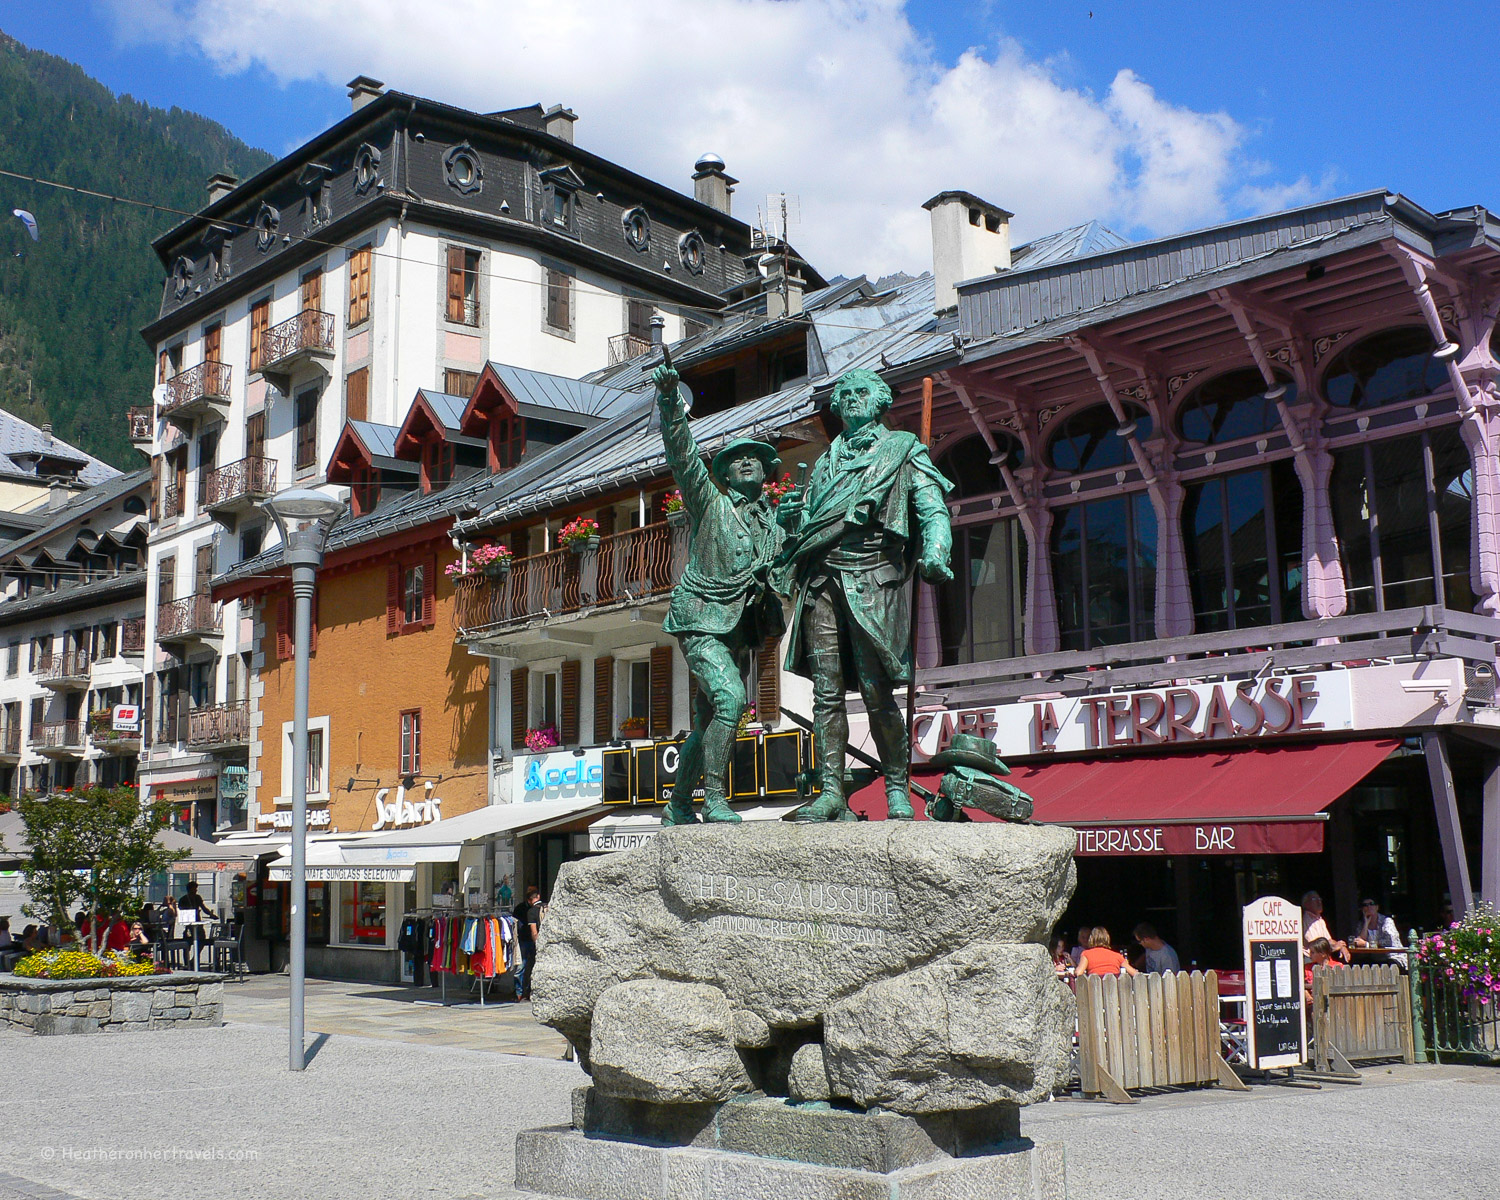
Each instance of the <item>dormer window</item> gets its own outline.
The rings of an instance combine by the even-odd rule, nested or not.
[[[430,437],[423,445],[421,463],[421,481],[424,494],[444,489],[451,481],[454,471],[454,446],[439,434]]]
[[[576,234],[576,197],[583,187],[583,179],[568,166],[551,168],[541,173],[544,190],[542,211],[544,222],[557,231]]]
[[[372,512],[379,502],[380,490],[380,477],[378,472],[366,463],[361,463],[354,466],[351,471],[351,502],[353,515],[362,516]]]

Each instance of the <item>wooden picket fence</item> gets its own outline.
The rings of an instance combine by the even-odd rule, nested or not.
[[[1313,967],[1312,1053],[1316,1069],[1333,1073],[1351,1073],[1353,1062],[1397,1058],[1407,1063],[1415,1062],[1410,982],[1395,964],[1367,964],[1341,968]]]
[[[1083,976],[1077,980],[1080,1084],[1085,1096],[1100,1096],[1117,1103],[1132,1103],[1131,1089],[1216,1084],[1235,1090],[1248,1090],[1221,1056],[1220,1009],[1216,971],[1134,976]]]

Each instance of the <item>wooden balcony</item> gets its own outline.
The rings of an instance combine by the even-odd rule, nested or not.
[[[140,449],[148,449],[153,439],[155,417],[151,406],[133,406],[126,411],[130,443]]]
[[[189,748],[204,749],[212,751],[230,751],[246,747],[250,740],[250,710],[248,702],[239,701],[226,704],[195,709],[187,713],[187,729],[186,744]]]
[[[19,761],[21,754],[21,729],[18,725],[0,729],[0,762],[9,764]]]
[[[35,673],[40,684],[54,690],[79,690],[88,688],[91,663],[91,658],[87,651],[74,649],[54,655],[39,664]]]
[[[168,645],[216,641],[222,634],[222,615],[208,594],[197,594],[163,604],[158,608],[156,641]]]
[[[32,727],[31,741],[33,750],[47,757],[76,757],[84,752],[83,722],[74,719],[46,723]]]
[[[145,651],[145,617],[128,618],[120,623],[120,654],[127,656],[143,656]]]
[[[265,334],[258,368],[265,379],[285,395],[291,393],[291,378],[299,370],[319,360],[331,359],[334,352],[334,319],[331,314],[315,310],[306,310],[270,328]]]
[[[220,362],[206,362],[181,372],[168,381],[166,397],[161,408],[161,415],[175,424],[186,427],[205,416],[227,412],[233,370],[229,364]]]
[[[613,366],[626,362],[649,352],[654,344],[649,339],[627,333],[611,336],[608,341],[609,365]]]
[[[457,621],[460,639],[474,644],[560,617],[605,628],[629,622],[630,610],[652,601],[666,601],[687,563],[688,526],[659,523],[601,538],[597,547],[580,554],[567,547],[514,561],[508,574],[498,579],[474,575],[457,581]]]
[[[217,517],[247,512],[276,491],[277,467],[275,460],[260,456],[251,456],[214,469],[206,477],[203,488],[202,507]]]

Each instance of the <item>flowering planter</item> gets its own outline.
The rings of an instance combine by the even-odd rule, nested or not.
[[[681,527],[686,525],[689,520],[689,514],[684,508],[673,511],[666,512],[666,520],[669,526],[676,527]]]
[[[511,571],[511,562],[507,560],[490,563],[481,568],[483,575],[489,579],[501,580],[507,578]]]
[[[598,550],[601,539],[598,535],[585,538],[576,538],[568,540],[565,544],[566,548],[575,555],[581,555]]]
[[[40,1034],[71,1034],[222,1026],[223,974],[178,971],[165,975],[71,979],[34,979],[0,974],[0,1026]]]

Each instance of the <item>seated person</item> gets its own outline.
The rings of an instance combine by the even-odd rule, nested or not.
[[[14,944],[16,940],[11,934],[9,917],[0,917],[0,949],[4,949],[9,947]]]
[[[1338,956],[1334,946],[1330,940],[1324,937],[1315,938],[1307,948],[1307,958],[1304,970],[1304,981],[1305,1003],[1310,1007],[1312,1003],[1313,967],[1318,966],[1343,969],[1346,965]]]
[[[145,959],[152,957],[153,949],[153,942],[142,920],[138,919],[130,923],[128,948],[134,958]]]
[[[130,925],[122,918],[117,917],[105,924],[102,945],[102,949],[113,952],[125,951],[130,945],[131,938]]]
[[[1112,948],[1111,937],[1107,928],[1101,925],[1093,927],[1090,933],[1088,949],[1084,950],[1080,959],[1078,971],[1079,975],[1139,975],[1138,971],[1119,953]]]
[[[1159,934],[1153,925],[1143,922],[1135,927],[1133,936],[1143,949],[1144,959],[1142,969],[1149,972],[1163,974],[1181,970],[1177,952]]]

